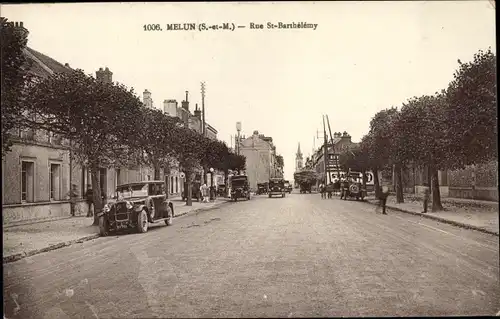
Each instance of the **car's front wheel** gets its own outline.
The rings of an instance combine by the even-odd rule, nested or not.
[[[105,216],[100,216],[99,219],[99,234],[104,237],[108,235],[109,233],[109,225],[107,221],[104,217]]]
[[[166,218],[165,222],[167,226],[171,226],[173,223],[173,212],[170,206],[168,206],[167,209],[167,220]]]
[[[147,232],[148,228],[148,223],[146,210],[143,209],[138,215],[137,226],[137,228],[139,233],[143,233]]]

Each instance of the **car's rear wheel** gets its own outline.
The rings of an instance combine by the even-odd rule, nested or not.
[[[138,214],[137,227],[139,233],[143,233],[147,232],[148,228],[147,212],[144,209]]]
[[[99,232],[100,236],[104,237],[108,235],[109,233],[109,225],[107,221],[104,217],[105,216],[100,216],[99,219]]]
[[[167,226],[171,226],[173,223],[173,214],[172,210],[170,206],[167,206],[167,220],[166,218],[165,222]]]

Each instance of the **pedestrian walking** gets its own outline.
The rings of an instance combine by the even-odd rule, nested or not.
[[[204,184],[200,187],[200,191],[203,199],[202,198],[202,202],[208,203],[209,201],[209,189],[206,184]]]
[[[330,200],[332,197],[333,188],[333,184],[331,181],[327,187],[327,191],[328,197]]]
[[[430,200],[430,188],[428,184],[426,183],[424,183],[424,189],[423,206],[423,212],[421,213],[427,213],[429,198]]]
[[[88,210],[87,217],[92,217],[93,215],[94,202],[93,199],[93,191],[90,185],[87,185],[86,198],[86,202],[88,206]]]
[[[325,199],[325,188],[322,182],[319,186],[319,188],[322,200],[324,197]]]
[[[376,208],[376,212],[380,209],[378,208],[382,208],[382,214],[387,214],[386,211],[386,205],[387,199],[389,195],[389,188],[386,186],[384,186],[380,188],[379,201],[379,207]]]

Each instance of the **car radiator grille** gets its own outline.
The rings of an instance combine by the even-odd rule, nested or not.
[[[115,206],[114,213],[116,220],[125,220],[129,219],[127,206],[126,203],[117,203]]]

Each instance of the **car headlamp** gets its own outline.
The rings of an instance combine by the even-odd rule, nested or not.
[[[110,206],[109,204],[105,204],[103,208],[103,212],[106,213],[110,211]]]

